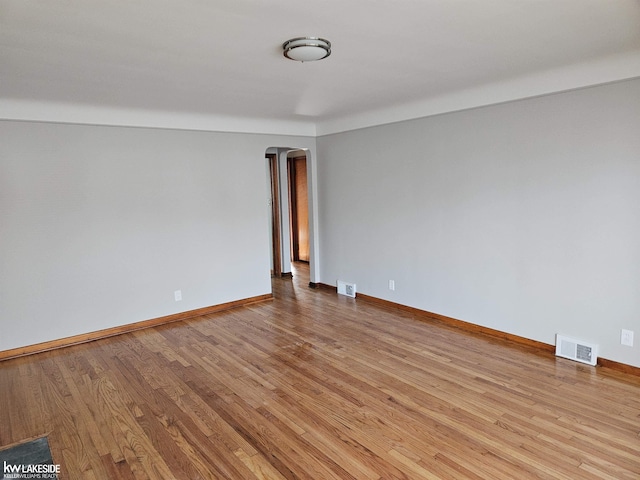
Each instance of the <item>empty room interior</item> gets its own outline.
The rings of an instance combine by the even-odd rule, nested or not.
[[[324,2],[232,0],[133,1],[3,0],[0,4],[0,457],[42,439],[61,479],[640,479],[640,0],[398,0],[329,0]]]

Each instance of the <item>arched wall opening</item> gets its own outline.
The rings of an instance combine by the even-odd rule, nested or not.
[[[268,204],[271,269],[272,274],[278,276],[290,276],[292,271],[292,260],[299,260],[294,251],[296,232],[293,231],[300,218],[305,218],[307,223],[305,231],[305,253],[309,266],[309,283],[313,285],[319,283],[319,279],[317,194],[317,169],[316,160],[311,149],[307,148],[274,146],[265,150],[265,166],[269,197]],[[294,218],[296,210],[295,204],[302,197],[292,192],[292,182],[297,178],[300,183],[303,179],[306,192],[305,213],[298,218]],[[305,158],[306,175],[295,174],[295,164],[301,165],[293,159]]]

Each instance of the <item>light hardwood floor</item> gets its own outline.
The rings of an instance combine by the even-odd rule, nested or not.
[[[274,279],[274,301],[214,314],[54,351],[0,362],[0,447],[48,433],[54,461],[61,464],[64,479],[416,479],[640,479],[640,378],[600,367],[592,368],[525,347],[414,319],[410,314],[306,286],[308,280],[302,271],[292,279]]]

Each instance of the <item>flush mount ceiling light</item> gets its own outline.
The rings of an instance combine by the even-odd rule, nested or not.
[[[292,60],[303,62],[315,61],[323,59],[327,57],[331,54],[331,43],[325,39],[313,37],[299,37],[287,41],[283,44],[284,56]]]

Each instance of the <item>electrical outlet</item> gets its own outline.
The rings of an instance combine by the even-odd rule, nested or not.
[[[393,280],[389,280],[388,286],[389,290],[395,291],[395,281]]]
[[[181,301],[182,299],[182,294],[181,290],[178,290],[174,291],[174,298],[176,302]]]
[[[620,341],[622,345],[631,346],[633,346],[634,340],[634,332],[630,330],[622,329],[621,332],[621,339]]]

